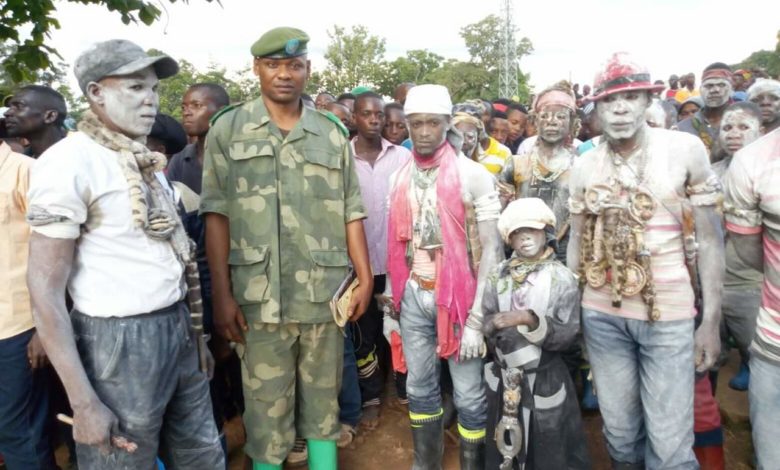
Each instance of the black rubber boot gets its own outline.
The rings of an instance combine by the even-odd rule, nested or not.
[[[412,470],[441,470],[443,451],[443,423],[440,414],[438,417],[416,422],[413,420],[411,425],[413,438],[414,450],[414,461]]]
[[[484,439],[477,441],[470,441],[461,438],[460,443],[460,470],[484,470],[485,466],[485,444]]]

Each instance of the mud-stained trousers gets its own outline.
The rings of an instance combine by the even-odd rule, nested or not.
[[[88,378],[100,400],[118,417],[119,424],[112,434],[125,437],[139,446],[133,454],[117,449],[104,456],[96,447],[76,444],[77,457],[80,470],[133,470],[154,468],[156,455],[160,456],[168,470],[211,470],[225,468],[224,456],[213,417],[207,373],[200,371],[196,343],[192,335],[188,309],[182,301],[171,306],[151,313],[121,318],[96,318],[74,311],[71,315],[76,344]]]

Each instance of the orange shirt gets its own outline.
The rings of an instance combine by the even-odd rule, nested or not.
[[[685,86],[677,91],[674,97],[678,103],[682,103],[690,97],[695,96],[700,96],[700,92],[699,89],[695,89],[692,91],[688,90]]]
[[[26,197],[29,180],[29,171],[34,159],[14,152],[4,141],[0,146],[0,340],[10,338],[28,330],[34,326],[29,295],[26,282],[30,230],[25,218],[27,208]]]

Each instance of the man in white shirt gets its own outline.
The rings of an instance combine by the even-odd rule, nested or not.
[[[152,468],[159,453],[168,468],[215,469],[225,465],[212,414],[207,374],[210,359],[195,326],[202,311],[197,273],[190,241],[183,230],[167,181],[159,175],[166,158],[143,145],[153,125],[159,102],[157,82],[178,72],[178,64],[167,56],[150,57],[138,46],[125,40],[111,40],[94,45],[77,59],[73,70],[90,105],[76,132],[43,153],[31,176],[27,219],[32,227],[28,281],[38,333],[64,385],[74,412],[74,436],[80,469],[128,469]],[[66,285],[75,307],[69,318],[64,302]]]

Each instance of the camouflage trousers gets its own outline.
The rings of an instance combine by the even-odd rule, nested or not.
[[[247,434],[246,452],[254,461],[272,464],[281,464],[293,446],[296,435],[307,439],[336,440],[340,432],[338,399],[342,370],[344,339],[340,330],[334,322],[310,324],[302,323],[281,324],[255,323],[246,336],[246,345],[242,353],[242,370],[245,398],[244,422]]]

